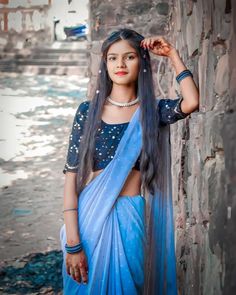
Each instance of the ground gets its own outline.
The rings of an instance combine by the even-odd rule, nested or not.
[[[34,287],[46,294],[58,294],[61,284],[61,269],[62,256],[60,250],[59,231],[64,222],[62,212],[64,175],[62,171],[65,163],[69,134],[76,109],[78,105],[86,96],[88,78],[81,79],[76,76],[34,76],[18,74],[8,75],[1,73],[0,78],[0,122],[1,126],[0,135],[0,187],[1,194],[0,199],[1,203],[0,210],[0,246],[1,250],[0,291],[6,294],[12,294],[10,290],[13,285],[19,294],[34,294]],[[29,281],[27,278],[27,273],[31,273]],[[47,280],[50,273],[51,279]]]

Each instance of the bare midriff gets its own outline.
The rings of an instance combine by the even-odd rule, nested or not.
[[[140,195],[141,193],[141,175],[140,171],[136,170],[137,169],[132,169],[128,176],[124,185],[119,195],[120,196],[133,196]],[[93,171],[92,174],[90,181],[92,180],[101,173],[104,169],[99,169],[101,170]]]

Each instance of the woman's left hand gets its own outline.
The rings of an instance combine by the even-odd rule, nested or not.
[[[149,37],[144,39],[140,42],[140,46],[142,46],[142,47],[150,50],[153,54],[162,56],[169,57],[170,56],[172,52],[176,50],[164,37],[160,36],[156,36],[152,37]]]

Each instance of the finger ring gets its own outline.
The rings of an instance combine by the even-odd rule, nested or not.
[[[70,271],[71,276],[73,273],[74,275],[74,270],[71,266]]]

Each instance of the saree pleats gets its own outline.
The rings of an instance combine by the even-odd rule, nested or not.
[[[101,294],[142,294],[142,289],[144,281],[144,253],[143,249],[144,245],[145,228],[144,223],[144,198],[140,196],[130,197],[123,196],[118,198],[114,207],[105,222],[99,242],[93,255],[95,259],[93,259],[92,266],[91,281],[95,282],[92,292],[96,295],[97,290],[101,290]],[[133,213],[136,215],[137,219],[132,218]]]
[[[91,254],[90,248],[85,246],[85,251],[87,255],[89,272],[88,277],[88,285],[79,284],[68,275],[65,270],[65,266],[63,263],[64,290],[64,294],[138,294],[143,294],[144,278],[144,249],[146,241],[145,228],[145,199],[140,195],[130,197],[128,196],[119,196],[113,207],[105,220],[101,230],[99,239],[95,248]],[[62,229],[61,234],[62,241],[66,240],[64,229]],[[96,223],[94,227],[96,231]]]
[[[162,179],[162,189],[156,191],[154,195],[119,196],[121,190],[141,151],[142,145],[142,129],[139,120],[139,107],[135,112],[119,144],[113,159],[102,172],[86,185],[78,197],[78,224],[80,236],[88,262],[88,284],[84,285],[75,281],[72,277],[67,274],[65,268],[65,248],[66,238],[65,223],[60,230],[61,247],[63,252],[63,261],[62,270],[63,276],[64,294],[115,295],[137,295],[146,294],[177,295],[176,281],[174,235],[171,184],[166,178],[170,172],[170,160],[168,154],[168,138],[163,146],[167,150],[163,162],[164,171]]]

